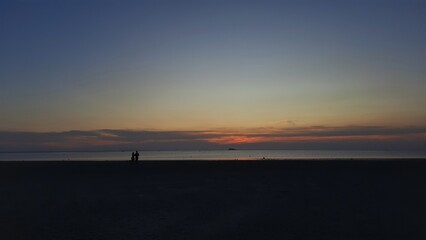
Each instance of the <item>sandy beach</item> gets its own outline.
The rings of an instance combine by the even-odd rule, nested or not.
[[[386,161],[210,161],[146,161],[133,164],[126,162],[0,162],[0,240],[49,239],[292,239],[426,239],[426,160],[405,160]]]

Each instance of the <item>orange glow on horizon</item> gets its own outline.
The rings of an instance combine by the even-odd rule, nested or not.
[[[42,149],[66,150],[83,149],[120,149],[132,146],[139,146],[146,149],[153,148],[151,149],[159,148],[164,149],[177,147],[191,148],[206,147],[222,147],[225,145],[239,145],[240,148],[245,145],[252,148],[269,146],[267,144],[287,144],[291,145],[300,143],[304,144],[321,143],[329,144],[338,143],[351,143],[349,144],[383,142],[394,143],[412,143],[417,144],[426,141],[426,128],[388,129],[394,133],[390,134],[382,128],[375,129],[369,131],[370,127],[359,128],[331,127],[311,126],[313,127],[306,127],[282,129],[262,129],[232,130],[182,131],[167,132],[157,131],[117,130],[99,130],[83,132],[29,133],[15,133],[24,135],[28,134],[32,134],[34,139],[26,142],[21,139],[10,141],[0,142],[0,146],[10,149],[21,147],[30,148],[36,146]],[[39,134],[39,139],[35,138]]]
[[[222,136],[224,137],[220,137],[207,139],[205,140],[212,143],[221,144],[237,144],[252,143],[265,142],[265,137],[260,137],[242,136]]]
[[[264,136],[243,136],[238,135],[236,136],[226,136],[214,138],[206,139],[209,142],[223,145],[230,144],[260,143],[269,142],[277,142],[286,143],[295,142],[318,141],[318,142],[325,141],[348,140],[376,140],[383,141],[400,139],[404,137],[397,135],[379,135],[357,136],[292,136],[286,137]]]

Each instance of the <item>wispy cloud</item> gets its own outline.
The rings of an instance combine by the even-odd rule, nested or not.
[[[301,127],[250,129],[236,131],[230,130],[184,131],[155,131],[107,129],[88,131],[40,132],[0,132],[0,151],[53,151],[76,150],[103,150],[158,149],[223,149],[229,146],[235,146],[244,149],[364,149],[368,150],[377,149],[422,150],[426,150],[426,127],[419,126],[399,127],[371,126],[309,126]]]

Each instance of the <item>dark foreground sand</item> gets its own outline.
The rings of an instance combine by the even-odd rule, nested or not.
[[[125,162],[0,162],[0,239],[145,239],[340,239],[399,239],[403,240],[426,239],[426,160],[400,160],[396,161],[238,161],[216,162],[212,161],[142,162],[136,165]]]

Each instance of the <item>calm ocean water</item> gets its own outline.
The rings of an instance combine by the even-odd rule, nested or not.
[[[140,160],[254,160],[266,158],[267,159],[357,159],[379,159],[402,158],[426,158],[426,152],[373,151],[325,151],[269,150],[222,150],[218,151],[141,151]],[[49,152],[47,153],[0,153],[0,161],[77,161],[125,161],[130,159],[131,152]]]

